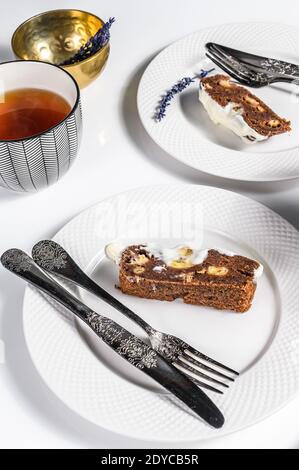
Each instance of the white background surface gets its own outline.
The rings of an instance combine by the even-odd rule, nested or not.
[[[114,15],[118,21],[113,25],[110,58],[104,74],[82,93],[84,128],[83,141],[78,158],[71,170],[62,181],[45,191],[30,195],[19,195],[0,189],[0,252],[12,247],[18,247],[29,251],[34,243],[43,237],[51,237],[63,225],[81,210],[109,195],[134,187],[159,183],[184,182],[213,185],[240,192],[264,203],[279,213],[299,229],[299,182],[262,184],[240,183],[207,176],[181,165],[159,149],[148,137],[140,124],[136,111],[136,90],[141,75],[148,61],[163,47],[182,36],[203,27],[225,22],[240,21],[273,21],[299,25],[298,5],[292,0],[284,0],[283,4],[257,0],[245,5],[236,0],[215,0],[209,10],[208,2],[193,0],[146,0],[72,1],[10,0],[2,10],[0,22],[0,61],[11,59],[10,38],[16,26],[26,18],[43,10],[58,8],[80,8],[91,11],[106,19]],[[65,407],[46,387],[31,364],[24,342],[21,319],[24,284],[0,268],[0,338],[5,346],[5,359],[0,365],[0,448],[115,448],[157,447],[149,442],[133,441],[100,429],[83,420]],[[299,448],[299,431],[298,427],[299,395],[292,403],[264,422],[236,434],[208,442],[189,444],[195,448]]]

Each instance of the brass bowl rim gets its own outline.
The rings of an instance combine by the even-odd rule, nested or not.
[[[15,30],[11,38],[11,46],[14,53],[20,60],[43,62],[51,64],[65,69],[66,68],[70,69],[81,64],[86,63],[101,53],[110,46],[110,40],[100,49],[91,56],[84,59],[73,64],[63,65],[54,64],[51,62],[47,62],[39,60],[30,59],[26,59],[22,58],[22,56],[18,54],[14,46],[14,41],[17,34],[22,27],[34,19],[38,18],[50,13],[67,12],[78,12],[87,14],[92,16],[100,21],[104,26],[105,21],[97,15],[88,11],[84,10],[76,9],[56,9],[52,10],[48,10],[44,12],[39,13],[23,21]]]
[[[67,120],[76,110],[79,105],[81,96],[79,85],[72,75],[66,70],[52,63],[47,62],[43,61],[30,59],[26,60],[19,59],[17,60],[13,60],[2,62],[0,64],[0,69],[2,65],[6,65],[12,63],[34,63],[43,64],[54,67],[60,70],[65,73],[70,77],[73,82],[75,86],[77,96],[74,104],[71,108],[70,112],[60,121],[56,124],[43,131],[33,135],[22,138],[14,139],[0,139],[0,143],[8,143],[25,141],[39,137],[48,132],[53,130]]]

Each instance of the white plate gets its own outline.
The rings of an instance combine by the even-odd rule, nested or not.
[[[193,84],[175,98],[167,109],[166,117],[159,123],[154,121],[153,114],[162,94],[180,79],[186,76],[194,76],[201,68],[208,69],[216,66],[206,58],[204,46],[206,42],[212,41],[245,51],[289,61],[299,64],[298,44],[299,40],[299,29],[291,26],[263,23],[242,23],[238,24],[227,24],[198,31],[174,43],[161,52],[148,66],[141,80],[138,92],[138,109],[144,127],[155,142],[167,152],[180,161],[194,168],[210,174],[238,180],[255,181],[269,181],[299,178],[299,122],[298,105],[299,89],[298,84],[277,84],[261,89],[250,89],[274,109],[278,114],[291,120],[293,132],[271,138],[265,142],[247,145],[238,137],[228,130],[212,123],[203,107],[198,100],[198,83]],[[223,72],[216,67],[216,71]]]
[[[69,314],[64,316],[54,306],[34,289],[27,288],[24,303],[24,331],[31,357],[37,369],[51,390],[68,406],[82,416],[96,424],[124,435],[146,440],[181,442],[209,438],[232,432],[254,423],[272,413],[292,398],[299,388],[299,319],[298,315],[299,293],[298,267],[299,263],[299,236],[297,231],[277,214],[256,202],[234,193],[215,188],[186,185],[149,187],[130,191],[101,202],[82,213],[64,227],[54,239],[66,247],[83,268],[90,272],[109,292],[140,314],[155,327],[180,336],[202,351],[240,371],[241,376],[222,397],[210,394],[225,414],[226,423],[221,430],[212,429],[190,414],[152,381],[113,353]],[[223,247],[262,260],[266,271],[259,282],[252,310],[242,315],[187,305],[179,301],[171,303],[139,299],[121,294],[114,286],[117,281],[114,267],[102,257],[104,244],[121,237],[130,238],[148,219],[152,220],[142,236],[155,237],[168,244],[171,236],[200,239],[203,228],[203,246]],[[143,336],[134,324],[102,302],[84,293],[85,302],[115,319],[124,326]]]

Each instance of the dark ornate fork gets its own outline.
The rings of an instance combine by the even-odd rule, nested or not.
[[[140,326],[147,334],[153,348],[162,356],[199,385],[203,387],[218,393],[224,393],[213,386],[204,382],[203,379],[213,384],[228,388],[228,384],[215,378],[217,377],[230,382],[234,381],[233,376],[240,375],[236,371],[212,359],[206,355],[198,351],[178,337],[158,331],[153,328],[134,312],[124,305],[93,281],[90,277],[85,274],[66,251],[65,249],[55,242],[50,240],[44,240],[36,244],[32,251],[32,256],[37,265],[43,269],[51,273],[62,277],[76,284],[89,291],[103,300]],[[221,371],[229,372],[231,375],[225,374]]]
[[[255,55],[223,46],[209,41],[205,46],[207,51],[206,54],[212,61],[226,72],[233,78],[243,84],[252,87],[258,88],[266,86],[273,83],[280,82],[291,83],[299,79],[299,66],[287,62]]]

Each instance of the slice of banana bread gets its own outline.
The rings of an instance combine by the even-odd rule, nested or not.
[[[105,254],[119,265],[119,286],[122,292],[128,294],[149,299],[172,301],[178,298],[189,304],[203,305],[219,309],[232,310],[238,312],[245,312],[250,308],[256,288],[256,279],[262,274],[263,268],[259,262],[225,251],[213,249],[207,250],[196,250],[183,246],[172,249],[160,249],[152,245],[133,245],[120,249],[113,245],[107,245]]]
[[[270,137],[287,132],[291,130],[291,125],[290,121],[280,117],[268,106],[260,99],[253,94],[247,89],[232,82],[229,76],[217,74],[217,75],[206,77],[200,80],[199,98],[214,123],[223,125],[231,130],[240,137],[247,143],[252,143],[258,141],[264,140]]]

